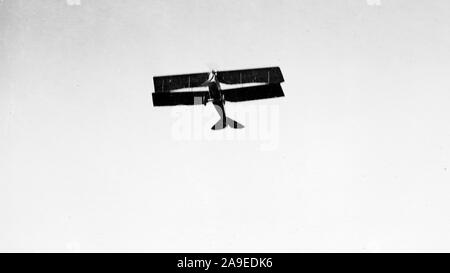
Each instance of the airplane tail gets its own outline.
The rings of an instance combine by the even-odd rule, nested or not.
[[[244,128],[244,126],[238,122],[228,117],[226,119],[226,123],[224,119],[221,119],[210,129],[214,130],[218,130],[223,129],[228,126],[235,129],[240,129]]]
[[[244,126],[238,122],[228,117],[226,119],[226,124],[231,127],[235,129],[240,129],[244,128]]]
[[[220,120],[210,128],[213,130],[217,130],[224,129],[227,125],[224,121],[224,119],[220,119]]]

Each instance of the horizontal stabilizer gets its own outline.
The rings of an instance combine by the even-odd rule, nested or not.
[[[200,91],[196,92],[170,92],[152,93],[153,105],[156,106],[164,106],[185,105],[193,105],[206,104],[209,98],[209,92],[205,91]]]
[[[217,123],[210,128],[213,130],[218,130],[223,129],[228,126],[235,129],[240,129],[244,128],[244,126],[238,122],[228,117],[225,118],[227,119],[220,119]]]
[[[241,88],[229,89],[222,90],[222,92],[226,101],[235,102],[255,100],[272,98],[279,97],[283,97],[284,95],[283,91],[280,84],[269,84],[265,85],[262,85],[246,87]]]

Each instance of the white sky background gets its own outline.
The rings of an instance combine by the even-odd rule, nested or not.
[[[5,0],[0,2],[0,251],[97,251],[379,251],[450,250],[450,49],[450,1],[382,0],[380,5],[369,5],[366,0],[252,1],[128,1],[81,0],[80,6],[70,6],[63,0]],[[173,139],[174,109],[152,107],[153,75],[161,75],[268,66],[280,66],[286,81],[283,85],[286,98],[244,103],[279,107],[278,146],[272,151],[262,151],[259,141],[219,140],[178,141]],[[214,114],[213,106],[193,107],[189,112]],[[205,121],[200,127],[207,133],[214,122]],[[227,110],[242,109],[238,104],[227,103]],[[257,125],[245,121],[246,131]]]

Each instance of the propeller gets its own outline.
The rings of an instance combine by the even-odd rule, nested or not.
[[[205,82],[200,85],[203,86],[208,86],[212,83],[218,82],[217,81],[217,77],[216,79],[217,73],[217,71],[213,70],[209,73],[208,80],[205,81]]]

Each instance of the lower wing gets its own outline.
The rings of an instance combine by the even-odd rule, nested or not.
[[[152,93],[153,105],[156,106],[164,106],[185,105],[193,105],[206,104],[209,98],[209,92],[205,91],[197,91],[193,92],[168,92]]]
[[[284,95],[283,91],[279,83],[275,84],[270,84],[254,86],[246,87],[231,89],[226,89],[222,90],[222,92],[226,101],[235,102],[255,100],[272,98],[279,97],[283,97]]]

